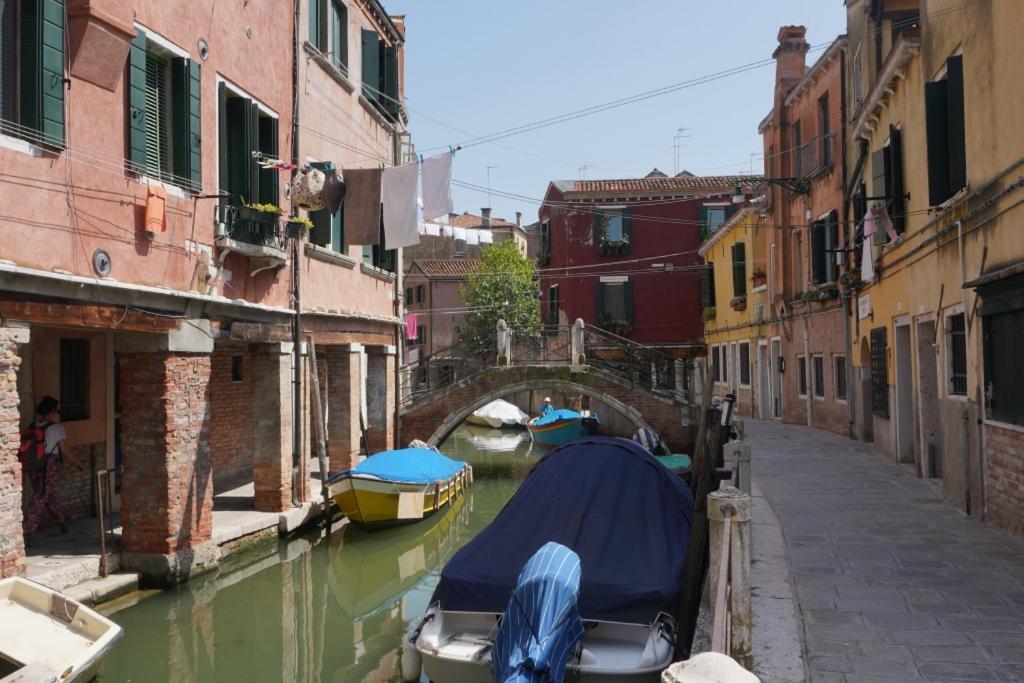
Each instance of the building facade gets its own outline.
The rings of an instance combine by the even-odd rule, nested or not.
[[[290,3],[206,3],[111,0],[23,1],[3,4],[3,36],[21,34],[16,55],[5,39],[0,65],[17,79],[5,79],[0,94],[2,182],[0,220],[0,393],[5,397],[0,420],[0,575],[24,571],[23,504],[29,492],[16,456],[19,429],[33,419],[33,407],[45,394],[60,398],[67,435],[84,472],[65,466],[60,477],[66,515],[79,516],[94,510],[91,486],[96,470],[113,470],[122,525],[121,567],[138,569],[150,581],[174,582],[218,562],[212,515],[215,493],[250,481],[253,509],[278,513],[309,500],[310,469],[309,338],[317,342],[332,468],[345,469],[359,452],[360,410],[368,417],[367,441],[382,447],[394,441],[396,343],[399,338],[398,256],[377,245],[350,245],[333,224],[326,239],[318,216],[310,239],[280,216],[290,178],[274,161],[358,166],[368,154],[388,165],[401,160],[407,140],[400,103],[402,20],[389,18],[379,3],[301,2],[298,25]],[[300,125],[293,115],[295,101],[304,113]]]
[[[550,184],[539,212],[541,308],[543,321],[550,325],[567,325],[578,319],[616,335],[683,357],[702,344],[701,259],[698,253],[702,232],[710,222],[719,226],[726,218],[738,183],[748,189],[747,179],[740,177],[700,177],[684,174],[673,178],[654,176],[640,179],[555,181]]]
[[[857,434],[900,462],[911,463],[920,476],[941,479],[944,494],[970,514],[983,517],[1018,534],[1024,532],[1024,394],[1024,366],[1015,344],[1024,320],[1024,240],[1020,238],[1021,145],[1019,133],[1024,115],[1016,101],[1023,81],[1014,66],[1024,60],[1016,35],[1024,26],[1019,9],[1007,3],[958,3],[948,0],[866,2],[849,0],[846,4],[853,61],[848,84],[852,95],[850,149],[847,165],[854,196],[849,218],[857,221],[866,210],[883,208],[892,220],[892,235],[883,230],[866,237],[861,229],[856,240],[862,282],[851,321],[854,355]]]
[[[457,328],[466,320],[466,308],[462,290],[466,284],[468,275],[477,269],[479,261],[475,259],[416,259],[410,263],[405,278],[407,313],[415,317],[416,336],[406,341],[406,363],[412,363],[449,348],[457,342]]]

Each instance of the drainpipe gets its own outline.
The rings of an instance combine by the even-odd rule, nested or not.
[[[805,372],[806,392],[805,396],[806,408],[806,422],[807,426],[812,426],[812,393],[814,389],[813,384],[813,366],[809,348],[809,319],[805,313],[804,320],[804,329],[803,334],[805,365]]]
[[[963,444],[965,467],[965,513],[970,516],[972,507],[971,500],[971,493],[972,487],[970,461],[969,410],[965,408],[963,416]],[[965,345],[970,336],[970,319],[967,301],[967,291],[963,286],[966,281],[965,272],[965,258],[963,242],[963,230],[962,221],[958,220],[956,224],[959,255],[959,263],[963,311],[965,327]],[[979,450],[979,468],[982,454]],[[984,479],[984,470],[980,469],[981,473]]]
[[[302,449],[302,378],[300,278],[300,259],[299,240],[292,238],[292,273],[293,305],[294,314],[292,328],[293,355],[292,440],[292,507],[301,507],[299,495],[300,487],[306,484],[300,480],[300,468]],[[291,156],[293,160],[299,158],[299,58],[300,40],[299,36],[300,24],[301,0],[294,0],[293,29],[293,63],[292,86],[293,94],[292,132],[292,143]],[[294,169],[291,175],[294,179]]]

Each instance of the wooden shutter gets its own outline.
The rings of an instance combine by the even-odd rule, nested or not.
[[[335,0],[331,4],[331,19],[330,23],[332,62],[335,66],[344,71],[344,67],[347,63],[347,21],[346,10],[343,4]]]
[[[889,199],[889,211],[895,230],[901,234],[906,228],[905,209],[905,193],[902,142],[900,128],[890,124],[890,166],[892,178],[889,183],[892,193]]]
[[[218,83],[217,102],[218,128],[218,147],[219,191],[223,193],[231,191],[231,179],[228,149],[228,138],[229,134],[228,125],[227,92],[225,82]]]
[[[327,209],[323,209],[318,211],[313,211],[308,214],[313,223],[313,227],[310,232],[309,237],[309,241],[313,244],[327,248],[332,247],[332,224],[331,217]]]
[[[372,30],[361,29],[362,87],[363,95],[367,100],[377,101],[376,92],[380,80],[379,59],[379,41],[378,34]]]
[[[321,24],[323,16],[322,9],[322,4],[323,0],[309,0],[308,6],[309,16],[309,25],[308,42],[322,51],[326,46],[323,45],[321,39],[322,35]]]
[[[631,323],[634,321],[634,305],[633,296],[634,290],[632,281],[626,281],[623,285],[623,289],[625,321]]]
[[[593,243],[595,247],[599,247],[600,245],[603,234],[603,210],[599,208],[596,208],[592,217],[593,235]]]
[[[201,172],[201,112],[200,101],[201,75],[199,63],[187,59],[177,58],[172,61],[172,73],[173,161],[172,166],[176,184],[185,184],[191,191],[200,192],[202,183]]]
[[[700,233],[702,241],[710,236],[708,227],[708,212],[706,206],[703,205],[699,207],[699,217],[698,217],[700,228]]]
[[[331,245],[334,250],[340,253],[345,253],[343,211],[340,210],[331,217]]]
[[[963,59],[961,55],[947,59],[947,118],[949,161],[949,192],[950,196],[967,186],[966,167],[964,88]]]
[[[141,172],[147,167],[146,126],[147,100],[146,94],[147,58],[146,50],[147,36],[141,29],[137,29],[137,34],[132,41],[129,62],[129,104],[128,108],[129,128],[129,160],[133,170]]]
[[[815,284],[821,283],[826,281],[826,273],[825,226],[824,221],[819,220],[812,223],[810,227],[810,239],[812,280]]]
[[[625,207],[622,212],[622,234],[628,245],[632,245],[632,232],[633,222],[632,207]]]
[[[64,23],[64,0],[27,0],[21,3],[21,40],[20,98],[21,124],[35,133],[28,136],[32,142],[62,149],[65,143],[64,123],[64,90],[65,86],[64,57],[65,28]]]
[[[384,60],[385,68],[383,76],[384,85],[381,89],[379,100],[383,108],[393,119],[397,120],[399,111],[398,98],[398,76],[397,51],[396,47],[384,46]]]
[[[744,296],[746,293],[746,276],[745,247],[745,243],[737,243],[732,246],[733,276],[734,296]]]
[[[950,196],[950,151],[948,147],[948,93],[946,81],[925,83],[926,128],[928,163],[929,195],[929,204],[934,206],[944,203]]]
[[[825,254],[826,262],[828,265],[826,269],[826,275],[827,281],[836,281],[838,278],[838,266],[842,257],[842,253],[836,250],[841,249],[838,215],[837,211],[833,210],[828,216],[826,226],[828,234],[827,244],[829,249],[834,250]]]
[[[274,158],[278,157],[278,120],[272,116],[261,115],[257,108],[258,132],[258,148],[260,152]],[[265,169],[256,164],[256,172],[259,177],[259,192],[260,202],[265,203],[279,204],[279,171],[273,168]]]
[[[262,180],[259,160],[252,156],[252,152],[260,149],[259,138],[259,109],[254,101],[246,99],[247,115],[245,146],[242,152],[245,157],[248,174],[247,180],[249,189],[247,200],[251,203],[263,203],[266,198],[261,190]],[[276,201],[268,201],[264,203],[276,203]]]
[[[604,283],[599,280],[596,284],[596,313],[597,321],[600,322],[605,314],[605,288]]]
[[[15,95],[14,89],[17,82],[16,64],[17,28],[14,2],[0,2],[0,119],[6,122],[16,122]]]

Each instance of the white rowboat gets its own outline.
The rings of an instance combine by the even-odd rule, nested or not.
[[[530,417],[515,405],[502,399],[497,399],[487,404],[475,411],[465,420],[469,423],[480,426],[488,426],[493,428],[512,427],[523,427]]]

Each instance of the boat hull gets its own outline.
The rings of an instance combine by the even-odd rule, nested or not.
[[[329,494],[336,505],[351,522],[367,529],[381,529],[416,523],[447,507],[454,499],[463,494],[471,479],[471,469],[468,465],[449,479],[426,484],[397,482],[359,474],[344,475],[328,482]]]
[[[506,426],[500,418],[492,416],[488,417],[472,414],[464,419],[468,423],[477,426],[488,427],[498,429]],[[512,425],[507,425],[511,427]]]
[[[562,420],[548,425],[536,425],[534,418],[527,423],[527,428],[534,442],[542,446],[554,448],[591,434],[596,426],[596,420],[582,416],[568,420]]]

